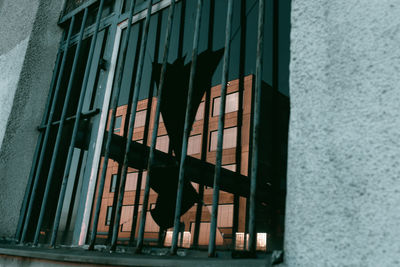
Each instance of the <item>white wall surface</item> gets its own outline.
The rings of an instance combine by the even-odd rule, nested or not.
[[[28,43],[28,38],[19,43],[11,50],[6,53],[7,54],[0,55],[0,147],[1,147],[5,132],[8,120],[11,110],[21,71]]]
[[[292,0],[291,58],[290,69],[291,116],[289,140],[288,179],[285,249],[285,261],[287,266],[400,266],[400,53],[400,2],[395,0],[371,0],[367,1],[343,0]]]

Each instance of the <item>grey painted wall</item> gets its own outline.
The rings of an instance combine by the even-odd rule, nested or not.
[[[1,38],[0,47],[0,146],[0,236],[11,237],[15,232],[21,205],[26,186],[38,134],[37,127],[40,123],[50,83],[52,71],[62,30],[56,25],[63,5],[63,1],[37,0],[1,0],[0,5],[0,34]]]
[[[1,40],[0,45],[0,113],[2,117],[0,121],[0,146],[3,139],[8,118],[10,113],[22,66],[25,56],[25,54],[37,9],[38,1],[29,1],[28,6],[23,3],[27,1],[8,1],[2,0],[0,3],[0,22],[1,26],[0,31]],[[27,8],[20,8],[23,6]]]
[[[289,147],[288,184],[285,247],[285,262],[289,266],[400,266],[400,146],[400,2],[393,0],[349,1],[341,0],[293,0],[292,6],[291,59],[290,74],[291,113]]]

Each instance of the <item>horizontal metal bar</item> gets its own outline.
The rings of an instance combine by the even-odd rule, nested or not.
[[[153,4],[151,9],[151,13],[152,15],[170,6],[172,2],[171,0],[162,0],[158,2]],[[135,13],[132,19],[132,23],[135,23],[141,20],[146,18],[146,13],[147,8],[142,8]],[[118,19],[118,23],[121,23],[127,20],[129,16],[126,12],[125,14],[120,15],[120,16]],[[175,0],[175,2],[178,2],[182,0],[180,0]]]
[[[113,24],[115,21],[115,14],[112,13],[101,20],[99,28],[99,31],[101,31]],[[94,24],[85,28],[83,39],[84,40],[94,34],[96,25]],[[71,37],[70,45],[71,44],[76,44],[79,38],[79,33],[76,34]],[[65,46],[65,42],[61,44],[63,49]]]
[[[98,114],[100,111],[100,109],[98,108],[94,109],[84,112],[81,114],[81,118],[88,118]],[[68,117],[65,119],[65,123],[68,123],[73,121],[76,119],[76,115],[74,115],[72,116]],[[46,125],[42,125],[37,128],[40,131],[42,131],[46,129],[47,125],[46,123]],[[59,124],[60,122],[60,120],[59,120],[51,123],[51,126],[54,126]]]
[[[215,165],[190,156],[188,155],[185,163],[186,169],[186,177],[190,178],[190,181],[212,187],[215,167]],[[242,196],[247,198],[250,194],[250,181],[249,177],[237,173],[224,168],[221,168],[221,178],[220,189],[224,191]],[[132,147],[128,156],[128,166],[137,169],[146,169],[148,165],[149,147],[143,144],[134,142],[130,144]],[[109,158],[121,163],[123,160],[124,147],[126,142],[124,138],[116,134],[112,134],[112,138],[109,151]],[[178,158],[158,150],[155,150],[154,165],[174,165],[178,160]],[[267,202],[267,196],[270,191],[270,186],[266,183],[257,185],[257,190],[256,199],[261,202]],[[78,139],[76,147],[87,150],[90,143],[85,143],[85,140]],[[102,156],[104,156],[105,145],[103,143]],[[263,168],[268,168],[268,166],[263,166]]]
[[[111,12],[111,14],[102,19],[101,20],[99,30],[100,31],[108,27],[115,22],[117,14]],[[151,14],[154,14],[170,6],[172,0],[163,0],[158,3],[153,5],[152,8]],[[117,24],[119,24],[119,27],[123,28],[127,26],[127,21],[130,15],[126,13],[121,15],[117,18]],[[146,14],[146,10],[143,10],[132,16],[132,22],[133,24],[145,19]],[[90,25],[85,30],[83,39],[87,38],[93,34],[95,30],[95,25]],[[70,44],[75,44],[78,40],[79,32],[71,37]],[[63,49],[65,42],[61,44]],[[182,0],[177,0],[174,2],[178,2]]]
[[[89,7],[95,3],[99,1],[97,0],[91,0],[85,3],[73,10],[69,12],[61,17],[58,23],[59,25],[62,24],[67,21],[72,17],[81,12],[86,8]]]
[[[81,12],[87,7],[89,7],[99,1],[100,0],[91,0],[82,5],[75,9],[71,11],[66,14],[63,14],[58,23],[59,25],[64,23],[65,22],[73,16]],[[138,9],[134,10],[133,14],[136,14],[141,12],[147,9],[147,5],[144,4],[146,3],[143,3],[133,8],[137,8]],[[160,2],[165,2],[167,1],[160,0],[156,0],[155,2],[157,3],[153,4],[153,7],[156,6],[160,5]],[[129,12],[124,12],[125,16],[120,16],[124,19],[121,20],[124,20],[128,18],[129,14]],[[179,1],[181,0],[177,0],[177,2]],[[168,0],[170,2],[172,1]],[[162,7],[165,8],[165,6]]]

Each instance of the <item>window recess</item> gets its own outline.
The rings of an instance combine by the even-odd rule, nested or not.
[[[233,250],[244,256],[261,256],[264,251],[282,250],[286,167],[287,132],[289,112],[289,95],[280,85],[278,22],[278,0],[221,1],[121,0],[68,0],[60,24],[65,32],[61,41],[43,121],[38,128],[40,132],[16,235],[21,244],[79,245],[94,250],[96,245],[106,245],[110,251],[116,251],[120,246],[133,247],[136,252],[144,253],[146,247],[166,247],[171,255],[175,255],[180,247],[207,250],[208,257],[215,257],[218,250]]]

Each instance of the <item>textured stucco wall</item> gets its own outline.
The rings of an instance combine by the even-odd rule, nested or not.
[[[8,118],[10,114],[17,86],[19,80],[19,76],[22,68],[28,43],[28,38],[21,41],[13,48],[5,54],[0,55],[0,122],[0,148],[2,143],[4,136],[7,124]]]
[[[0,5],[0,129],[0,226],[0,236],[11,237],[15,232],[21,205],[26,186],[38,134],[37,127],[40,123],[49,87],[61,33],[57,23],[63,4],[62,0],[53,1],[49,0],[1,0]]]
[[[395,0],[350,1],[346,0],[292,0],[291,59],[290,74],[291,112],[289,146],[287,203],[285,249],[285,263],[289,266],[400,266],[400,56],[400,2]]]
[[[3,139],[9,115],[11,111],[13,101],[26,51],[29,39],[37,9],[38,4],[37,0],[27,2],[22,0],[15,1],[7,0],[1,0],[0,5],[0,34],[1,38],[0,47],[0,125],[0,147]]]

